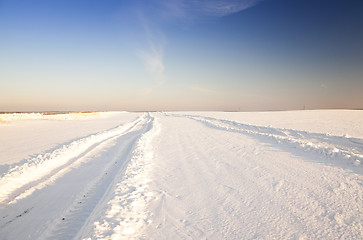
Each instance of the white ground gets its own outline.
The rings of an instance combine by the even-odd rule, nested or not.
[[[170,113],[103,113],[79,115],[56,115],[52,116],[28,115],[14,118],[9,115],[0,115],[0,136],[0,239],[227,239],[362,239],[363,227],[363,111],[307,111],[251,113],[182,112]]]

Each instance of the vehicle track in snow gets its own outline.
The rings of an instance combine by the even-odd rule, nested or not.
[[[149,114],[145,114],[133,122],[75,141],[42,157],[40,161],[34,159],[29,163],[14,169],[1,178],[3,186],[8,186],[7,191],[2,191],[2,205],[0,223],[0,231],[7,229],[6,233],[12,233],[1,237],[5,239],[16,239],[23,234],[15,229],[19,227],[28,232],[27,237],[41,239],[72,239],[87,222],[88,218],[99,204],[106,204],[108,195],[112,194],[113,190],[122,177],[132,156],[135,145],[142,135],[150,130],[154,118]],[[34,219],[41,219],[41,222],[34,222]]]
[[[345,138],[293,130],[254,126],[200,115],[166,114],[145,114],[135,121],[73,142],[11,170],[0,178],[9,180],[8,190],[1,193],[4,198],[0,211],[0,239],[188,239],[356,239],[360,237],[363,227],[361,222],[363,183],[360,163],[361,139]],[[344,168],[344,162],[348,163],[352,168]],[[332,159],[337,160],[336,164],[330,164]],[[327,157],[324,161],[320,161],[321,156]]]
[[[316,161],[320,156],[313,152],[306,152],[296,148],[290,147],[290,143],[282,141],[279,143],[255,129],[254,133],[246,133],[245,128],[231,129],[234,124],[218,127],[219,121],[206,122],[203,116],[183,116],[179,114],[165,114],[159,119],[162,126],[162,131],[155,144],[158,148],[155,154],[151,188],[154,197],[149,205],[148,211],[152,213],[149,225],[141,236],[148,239],[350,239],[358,239],[363,229],[361,219],[363,193],[362,188],[363,181],[361,175],[341,167],[324,162]]]
[[[0,187],[2,190],[0,194],[0,204],[10,204],[14,203],[18,200],[27,196],[37,189],[40,189],[63,175],[81,162],[85,162],[96,148],[104,145],[116,138],[131,131],[139,124],[143,121],[144,117],[140,117],[131,123],[119,126],[112,129],[77,140],[54,150],[53,152],[38,156],[19,166],[17,166],[11,169],[0,178]]]
[[[278,143],[283,143],[294,148],[298,148],[302,150],[319,154],[334,159],[343,159],[357,167],[362,167],[363,161],[363,140],[361,139],[338,136],[333,136],[328,134],[312,133],[305,131],[258,126],[240,123],[235,121],[225,120],[209,117],[193,115],[183,115],[173,114],[173,116],[177,116],[189,118],[204,123],[206,126],[232,132],[236,132],[256,137],[261,137],[269,140],[273,140]]]
[[[145,132],[137,141],[130,157],[130,161],[124,173],[115,179],[116,186],[110,188],[111,190],[103,200],[97,205],[92,214],[74,239],[134,239],[135,235],[139,234],[150,222],[150,213],[146,211],[146,206],[154,197],[152,192],[149,188],[149,184],[154,180],[149,179],[149,174],[152,168],[154,160],[154,147],[153,140],[160,132],[160,126],[157,118],[152,117],[153,121],[149,126],[149,131]]]

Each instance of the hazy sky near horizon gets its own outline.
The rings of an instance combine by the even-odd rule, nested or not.
[[[0,0],[0,111],[78,111],[107,110],[269,110],[315,108],[363,108],[363,1],[357,0],[166,0]]]

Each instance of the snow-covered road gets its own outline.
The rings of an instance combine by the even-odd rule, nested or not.
[[[363,166],[363,139],[359,137],[340,136],[310,130],[309,126],[302,126],[298,129],[254,125],[240,121],[227,120],[231,115],[225,113],[223,119],[210,113],[145,113],[111,128],[77,138],[45,153],[33,151],[31,158],[13,163],[4,170],[0,180],[0,239],[252,239],[360,239],[363,232]],[[316,122],[326,112],[316,112]]]

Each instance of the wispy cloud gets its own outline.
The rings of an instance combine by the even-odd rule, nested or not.
[[[214,0],[210,1],[206,0],[193,0],[195,1],[190,1],[192,2],[191,7],[195,9],[201,13],[202,14],[213,16],[224,16],[239,12],[255,5],[260,1],[258,0],[226,0],[228,1],[222,0]]]
[[[145,15],[140,14],[140,20],[145,32],[145,36],[148,44],[148,48],[143,50],[139,50],[139,55],[143,61],[146,69],[150,74],[156,78],[158,85],[164,82],[166,78],[164,74],[165,68],[163,57],[163,52],[165,41],[165,39],[161,31],[156,27],[150,27],[151,21],[147,21],[144,16]]]
[[[153,48],[151,48],[148,52],[140,51],[140,53],[139,54],[145,65],[146,70],[155,77],[156,77],[158,82],[161,83],[165,80],[164,72],[165,68],[163,60],[162,53]]]
[[[197,17],[209,16],[220,17],[229,15],[235,13],[239,12],[248,8],[252,7],[257,4],[263,0],[155,0],[164,10],[163,15],[180,19],[199,18]]]
[[[220,17],[225,16],[242,11],[255,5],[263,0],[153,0],[144,8],[139,9],[139,18],[141,25],[144,30],[145,36],[148,46],[142,50],[138,50],[139,56],[143,60],[146,70],[156,79],[158,84],[162,84],[166,81],[165,70],[165,66],[163,56],[166,38],[162,30],[165,25],[174,23],[179,21],[192,23],[196,19],[204,17]],[[198,89],[195,86],[190,88],[196,90]],[[152,11],[147,10],[151,7]]]

